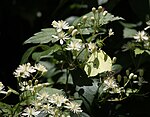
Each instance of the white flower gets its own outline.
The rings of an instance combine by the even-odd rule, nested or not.
[[[35,107],[35,109],[41,109],[39,108],[43,106],[41,102],[42,101],[37,100],[33,100],[31,104],[33,104],[31,105]]]
[[[36,72],[36,71],[33,66],[32,67],[30,63],[28,63],[26,64],[19,65],[19,67],[17,68],[13,74],[16,76],[14,77],[20,77],[25,78],[30,77],[30,73],[32,73]]]
[[[29,92],[29,90],[32,91],[34,90],[32,85],[29,85],[28,82],[24,81],[19,83],[20,89],[22,91],[28,90]]]
[[[143,30],[144,31],[139,31],[134,37],[133,35],[134,40],[135,38],[137,42],[139,42],[144,41],[149,39],[145,31]]]
[[[103,81],[105,88],[104,86],[104,91],[108,90],[109,89],[113,89],[118,88],[118,86],[115,79],[110,77],[108,77],[108,78],[104,80],[104,83]]]
[[[110,27],[109,31],[108,35],[109,33],[109,37],[113,35],[114,35],[114,33]]]
[[[37,97],[37,99],[43,101],[44,101],[48,100],[49,96],[50,95],[46,92],[42,92],[40,95],[38,92]]]
[[[75,102],[70,102],[66,103],[66,106],[63,106],[68,109],[74,113],[78,113],[82,112],[82,110],[79,104]]]
[[[82,47],[81,40],[80,40],[75,39],[71,41],[68,45],[66,49],[67,50],[75,50],[79,51]]]
[[[54,94],[49,98],[49,102],[57,105],[57,107],[61,107],[63,103],[65,103],[69,100],[62,95],[60,95],[57,93],[55,94]]]
[[[62,20],[57,22],[55,20],[52,22],[52,26],[57,29],[57,32],[61,32],[63,28],[64,29],[69,29],[69,24],[65,21]]]
[[[94,43],[90,43],[92,42],[88,43],[88,49],[90,52],[94,52],[97,48],[96,44]]]
[[[60,40],[60,44],[63,45],[64,41],[68,39],[70,39],[65,32],[59,32],[58,35],[52,35],[52,37],[58,40]]]
[[[34,68],[39,71],[43,73],[40,74],[43,74],[48,71],[46,70],[48,69],[44,68],[46,67],[40,64],[35,64]]]
[[[138,81],[133,81],[133,83],[137,83],[140,87],[143,83],[147,83],[149,82],[145,81],[143,77],[138,77]]]
[[[47,113],[51,113],[50,114],[54,113],[54,109],[53,111],[54,106],[53,108],[50,104],[47,104],[42,106],[42,110]]]
[[[36,111],[34,108],[28,107],[24,109],[22,115],[23,116],[28,117],[32,117],[37,116],[40,112],[41,111]]]
[[[8,92],[4,91],[4,86],[2,82],[0,82],[0,93],[6,94]]]

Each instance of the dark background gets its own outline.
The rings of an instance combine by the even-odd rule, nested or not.
[[[0,0],[0,80],[5,84],[3,85],[9,86],[15,89],[17,88],[15,84],[16,84],[16,80],[13,76],[12,72],[13,73],[20,63],[22,55],[27,49],[29,45],[23,45],[23,42],[33,35],[34,33],[38,32],[43,28],[51,27],[51,21],[56,20],[65,19],[71,16],[80,16],[91,11],[92,7],[97,7],[98,5],[97,0]],[[150,13],[149,4],[148,0],[108,0],[108,2],[101,5],[113,14],[121,17],[125,18],[127,22],[136,23],[140,21],[145,22],[149,19]],[[135,116],[141,115],[142,117],[146,117],[150,116],[149,111],[150,111],[149,104],[150,99],[147,97],[145,98],[140,98],[127,101],[129,102],[126,104],[127,108],[124,108]],[[17,102],[17,97],[13,96],[4,101],[12,104]],[[143,64],[146,69],[147,79],[149,78],[149,68],[150,62],[144,63]],[[113,51],[117,50],[121,46],[121,42],[115,47],[119,47],[118,48],[112,47],[112,50],[105,50],[109,53],[113,55]],[[122,27],[121,26],[116,29],[119,33],[121,38],[122,33],[121,31]],[[41,16],[38,16],[38,13],[41,13]],[[146,92],[150,87],[146,88]],[[14,99],[12,102],[12,98]],[[124,55],[119,55],[122,56]]]

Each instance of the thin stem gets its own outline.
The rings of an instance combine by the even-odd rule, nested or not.
[[[69,70],[67,68],[66,71],[67,69],[66,74],[66,83],[65,88],[65,92],[68,98],[68,86],[69,74]]]

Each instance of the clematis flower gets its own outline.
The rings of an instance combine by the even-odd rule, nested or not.
[[[61,20],[57,22],[55,20],[52,22],[52,26],[55,28],[56,28],[57,32],[60,32],[64,29],[69,29],[69,24],[65,21]]]
[[[88,43],[88,48],[89,52],[94,52],[97,48],[96,44],[94,43],[90,43],[92,42]]]
[[[67,50],[75,50],[79,51],[82,47],[82,45],[81,40],[74,39],[76,40],[72,40],[68,45],[66,49]]]
[[[40,112],[41,111],[36,111],[34,108],[28,107],[26,108],[25,108],[22,114],[23,117],[32,117],[37,116]]]
[[[13,71],[14,76],[16,77],[20,77],[25,78],[30,77],[30,74],[36,72],[36,71],[33,66],[32,67],[30,63],[28,63],[26,64],[19,65],[19,66],[15,71],[14,73]]]
[[[53,104],[56,104],[58,106],[56,107],[61,107],[62,105],[63,104],[67,102],[69,100],[62,95],[60,95],[57,93],[55,94],[54,94],[49,98],[49,102]]]
[[[82,109],[81,109],[79,104],[75,102],[70,102],[66,103],[66,106],[63,106],[68,109],[74,113],[78,113],[82,112]]]
[[[145,31],[139,31],[134,37],[133,35],[134,40],[135,38],[137,42],[139,42],[144,41],[149,39]]]
[[[44,68],[46,67],[40,64],[35,64],[34,68],[39,71],[40,71],[42,75],[43,74],[48,71],[46,70],[48,69]]]
[[[60,40],[60,44],[63,45],[64,41],[68,39],[70,39],[65,32],[59,32],[58,35],[52,35],[52,37],[58,40]]]

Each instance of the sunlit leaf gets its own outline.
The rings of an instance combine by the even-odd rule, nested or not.
[[[89,76],[95,76],[100,73],[107,71],[111,71],[112,69],[112,63],[111,59],[103,50],[99,50],[97,53],[97,51],[93,53],[92,53],[87,62],[84,68],[84,69],[88,75]]]
[[[137,48],[133,51],[135,52],[135,56],[139,54],[145,53],[144,52],[144,50],[139,49],[141,48]]]
[[[41,29],[41,32],[35,33],[34,36],[31,37],[24,42],[24,44],[31,43],[40,43],[41,44],[50,42],[50,41],[54,42],[57,40],[55,39],[51,36],[56,34],[56,32],[54,28],[44,28],[46,29]]]

